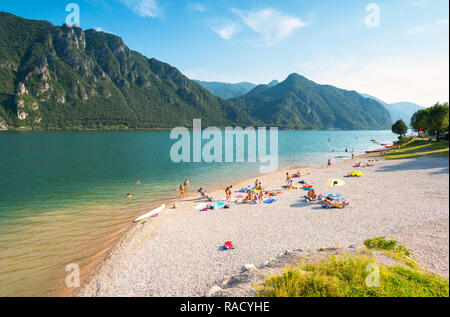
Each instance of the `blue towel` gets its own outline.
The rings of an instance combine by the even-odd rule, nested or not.
[[[271,203],[276,202],[276,200],[272,199],[267,199],[269,200],[265,200],[264,203],[269,204],[273,204]]]

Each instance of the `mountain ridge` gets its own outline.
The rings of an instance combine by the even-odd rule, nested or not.
[[[54,26],[49,22],[24,19],[8,13],[0,12],[0,130],[21,128],[38,129],[109,129],[113,128],[148,129],[170,129],[177,126],[192,126],[192,119],[201,118],[205,126],[254,126],[275,125],[282,129],[390,129],[390,120],[386,116],[387,112],[378,102],[364,98],[360,95],[331,86],[319,85],[298,74],[292,74],[283,82],[274,81],[266,85],[255,86],[243,96],[227,100],[217,97],[198,83],[189,79],[173,66],[129,49],[119,36],[90,29],[85,31],[78,27]]]
[[[231,100],[235,105],[261,121],[274,126],[283,126],[289,129],[327,129],[331,127],[335,129],[364,129],[368,127],[372,129],[389,129],[392,123],[390,116],[384,106],[377,102],[363,97],[355,91],[344,90],[330,85],[320,85],[296,73],[292,73],[283,81],[275,86],[259,85],[245,95]]]
[[[50,22],[28,20],[6,13],[0,13],[0,120],[3,126],[49,129],[85,129],[111,127],[134,128],[161,128],[166,129],[181,125],[192,125],[192,119],[201,117],[206,124],[220,126],[236,124],[249,125],[255,123],[240,110],[214,95],[179,72],[176,68],[152,58],[148,58],[128,48],[120,37],[107,33],[65,26],[53,26]]]
[[[413,114],[417,111],[425,108],[415,103],[409,102],[403,101],[405,102],[398,102],[389,104],[377,98],[370,95],[361,93],[363,97],[375,100],[382,104],[388,110],[391,115],[392,121],[395,122],[400,119],[404,121],[410,128],[411,123],[410,121]]]

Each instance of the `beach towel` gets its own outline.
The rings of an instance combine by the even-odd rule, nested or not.
[[[277,201],[273,199],[268,199],[263,202],[267,204],[271,204]]]
[[[210,209],[215,210],[221,209],[224,208],[225,204],[225,202],[218,202],[216,203],[210,207]]]

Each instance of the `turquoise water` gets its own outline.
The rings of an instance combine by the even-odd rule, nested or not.
[[[88,265],[112,243],[119,233],[128,227],[131,219],[147,210],[159,201],[176,197],[178,185],[189,177],[193,189],[217,187],[259,174],[259,163],[173,163],[170,159],[170,149],[175,140],[170,140],[168,131],[98,131],[76,132],[17,132],[7,131],[0,134],[0,296],[28,296],[53,295],[64,291],[65,264],[72,263],[81,263],[82,272],[86,273]],[[389,131],[279,131],[279,168],[325,164],[330,157],[335,162],[350,156],[353,149],[356,155],[381,146],[369,141],[373,139],[389,144],[397,137]],[[125,199],[125,193],[132,193],[133,199]],[[135,184],[138,179],[141,183],[140,187]]]

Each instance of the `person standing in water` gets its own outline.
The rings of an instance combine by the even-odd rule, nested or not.
[[[190,183],[188,179],[186,178],[184,182],[184,191],[187,193],[188,192]]]
[[[328,159],[328,168],[331,167],[331,159]]]
[[[184,198],[184,193],[185,195],[184,190],[184,189],[183,185],[181,185],[179,186],[180,198],[184,199],[182,198]]]

